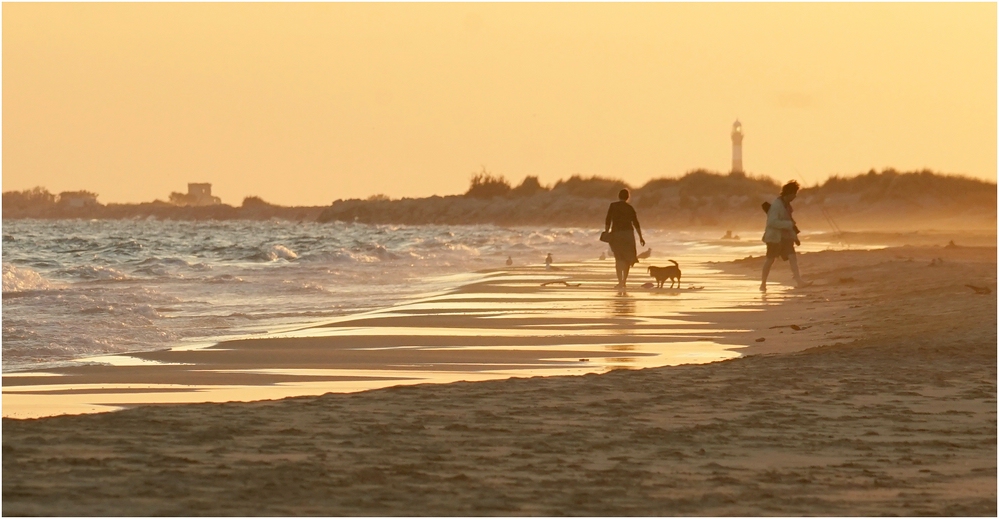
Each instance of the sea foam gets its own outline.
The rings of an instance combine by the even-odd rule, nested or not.
[[[4,263],[2,267],[2,289],[3,293],[10,293],[37,290],[46,290],[51,288],[51,283],[44,278],[41,274],[27,267],[21,267]]]

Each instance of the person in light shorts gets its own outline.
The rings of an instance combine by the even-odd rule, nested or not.
[[[800,186],[796,181],[791,180],[782,187],[780,195],[771,204],[767,214],[767,221],[763,239],[767,246],[766,259],[763,266],[760,290],[765,292],[767,279],[773,264],[779,256],[784,261],[789,261],[794,279],[798,287],[803,287],[810,284],[803,281],[800,275],[794,247],[801,244],[798,238],[798,230],[792,216],[793,210],[790,203],[795,199]]]

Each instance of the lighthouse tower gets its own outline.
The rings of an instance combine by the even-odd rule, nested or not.
[[[737,119],[733,125],[731,136],[732,140],[732,172],[743,173],[742,154],[742,144],[743,136],[742,125]]]

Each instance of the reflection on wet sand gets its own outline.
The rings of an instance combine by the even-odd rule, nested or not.
[[[634,298],[622,291],[617,294],[611,301],[613,315],[626,317],[635,315],[636,304]]]
[[[614,290],[606,265],[598,262],[565,263],[557,273],[531,267],[481,273],[467,278],[467,284],[405,304],[253,339],[234,340],[203,347],[183,346],[167,350],[93,359],[101,364],[47,370],[44,374],[4,377],[3,416],[24,417],[93,412],[147,403],[250,401],[329,392],[351,392],[403,384],[453,382],[529,376],[579,375],[625,368],[631,369],[716,361],[739,355],[716,340],[733,330],[720,330],[703,318],[704,312],[757,311],[755,282],[716,272],[703,262],[686,261],[685,280],[712,279],[706,289],[633,289],[627,292]],[[785,295],[777,286],[767,299],[780,301]]]

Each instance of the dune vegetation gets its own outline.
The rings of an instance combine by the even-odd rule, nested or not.
[[[319,221],[408,224],[442,224],[555,225],[601,227],[607,206],[621,188],[629,188],[641,221],[647,226],[678,228],[715,228],[744,229],[758,227],[762,216],[761,203],[775,198],[781,184],[769,177],[737,173],[721,174],[704,170],[695,170],[677,178],[658,178],[636,187],[616,179],[574,176],[543,187],[536,177],[530,176],[514,187],[505,178],[483,171],[472,176],[469,190],[463,195],[410,199],[338,200],[318,216]],[[930,171],[902,172],[888,169],[849,177],[835,176],[818,185],[803,187],[795,204],[796,216],[802,222],[809,221],[826,231],[843,229],[996,228],[996,184],[960,176],[939,174]]]
[[[42,188],[3,192],[3,218],[154,218],[179,220],[280,219],[327,222],[337,221],[376,224],[490,224],[506,226],[556,225],[601,228],[608,203],[616,199],[617,191],[628,187],[642,223],[648,227],[683,229],[706,228],[752,230],[762,225],[761,203],[774,199],[781,184],[772,178],[736,172],[725,174],[698,169],[675,178],[657,178],[633,187],[620,180],[596,176],[585,178],[577,175],[546,186],[535,176],[527,176],[517,185],[484,169],[472,175],[467,192],[457,195],[393,199],[380,193],[364,199],[337,200],[327,207],[288,207],[271,204],[256,196],[246,197],[240,206],[224,204],[193,206],[158,200],[139,204],[99,204],[96,194],[83,191],[53,194]],[[834,176],[817,185],[804,185],[794,205],[796,218],[804,229],[836,232],[849,230],[996,229],[997,184],[961,176],[924,171],[902,172],[888,169],[851,176]]]

